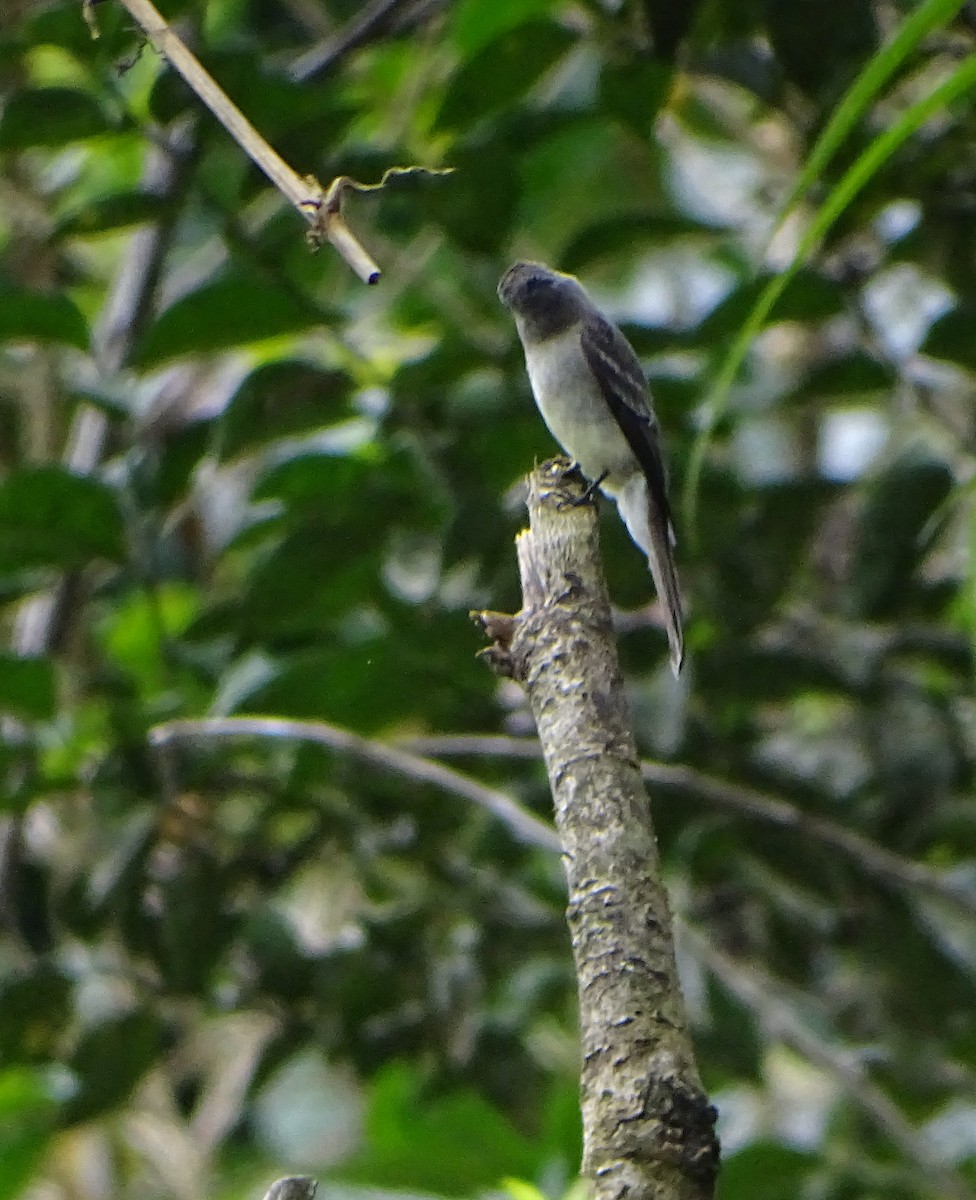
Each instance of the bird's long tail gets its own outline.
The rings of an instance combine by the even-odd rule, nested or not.
[[[647,556],[649,567],[664,615],[670,650],[671,665],[675,675],[679,674],[684,655],[682,604],[673,553],[674,533],[666,517],[650,499],[646,481],[642,474],[634,474],[614,496],[621,515],[633,539]]]

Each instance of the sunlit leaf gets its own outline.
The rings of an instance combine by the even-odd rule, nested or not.
[[[324,369],[299,361],[280,360],[260,367],[245,379],[225,409],[221,422],[220,447],[222,457],[230,458],[274,439],[291,436],[331,425],[348,413],[347,403],[354,384],[346,372]]]
[[[135,362],[141,367],[154,367],[180,356],[215,354],[234,347],[286,334],[303,332],[322,325],[328,318],[320,307],[312,302],[304,303],[292,293],[283,290],[272,282],[240,271],[233,270],[176,301],[162,313],[148,331],[135,356]]]
[[[501,34],[554,11],[557,7],[555,0],[498,0],[488,6],[481,0],[463,0],[454,6],[450,20],[450,36],[464,58],[468,58],[493,41]]]

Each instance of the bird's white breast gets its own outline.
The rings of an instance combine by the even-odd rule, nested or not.
[[[535,399],[548,428],[567,454],[576,461],[588,479],[596,479],[606,471],[611,472],[603,490],[613,494],[619,484],[615,476],[629,476],[639,468],[631,449],[610,411],[583,353],[578,325],[534,345],[526,356],[527,370]]]

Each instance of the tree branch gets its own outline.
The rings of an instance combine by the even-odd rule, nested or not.
[[[381,190],[393,178],[406,174],[441,174],[445,171],[416,167],[394,168],[386,172],[378,184],[362,184],[345,176],[336,177],[326,189],[312,176],[301,177],[268,143],[217,83],[149,0],[118,0],[140,26],[157,52],[164,56],[244,151],[286,198],[309,225],[308,239],[316,247],[328,240],[364,283],[373,284],[380,280],[381,270],[346,224],[341,210],[348,193]],[[97,32],[92,11],[93,0],[83,0],[83,8],[93,33]]]
[[[687,797],[702,800],[715,808],[796,833],[810,841],[837,851],[871,878],[884,885],[949,904],[966,917],[976,917],[976,895],[946,879],[939,871],[882,847],[869,838],[834,821],[813,815],[786,801],[751,788],[723,780],[686,766],[641,760],[641,772],[645,781]],[[540,759],[543,752],[536,738],[484,735],[438,735],[405,739],[401,745],[415,753],[434,758],[459,756]]]
[[[523,592],[523,611],[508,622],[491,613],[480,619],[502,639],[488,654],[495,666],[524,684],[536,721],[550,780],[569,891],[568,917],[578,980],[583,1061],[581,1093],[584,1131],[584,1171],[592,1181],[597,1199],[710,1200],[718,1163],[714,1110],[708,1103],[698,1075],[676,969],[670,909],[662,879],[647,795],[642,782],[611,627],[610,606],[599,556],[596,520],[592,505],[573,504],[583,490],[564,459],[538,467],[529,480],[530,529],[519,535],[517,549]]]
[[[397,748],[364,738],[328,723],[258,716],[172,720],[152,727],[149,734],[152,744],[162,749],[181,741],[201,741],[225,738],[265,738],[312,742],[337,753],[356,758],[382,770],[397,774],[414,782],[432,786],[482,808],[504,824],[518,841],[549,851],[559,850],[559,841],[552,828],[520,805],[506,793],[490,788],[452,769]]]
[[[386,33],[402,9],[416,7],[413,0],[370,0],[336,33],[322,40],[305,51],[290,65],[289,74],[295,81],[304,81],[329,70],[334,65],[352,51],[365,45]]]
[[[682,922],[681,937],[727,991],[757,1018],[771,1037],[781,1039],[838,1081],[846,1092],[868,1115],[880,1131],[901,1150],[930,1194],[960,1200],[974,1200],[974,1193],[959,1175],[951,1171],[926,1136],[914,1127],[886,1093],[869,1078],[855,1052],[832,1043],[824,1038],[803,1020],[796,1005],[789,1001],[781,984],[756,965],[738,962],[714,946],[704,934]]]

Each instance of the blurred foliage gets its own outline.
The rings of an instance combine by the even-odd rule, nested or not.
[[[969,96],[976,36],[972,5],[948,0],[777,3],[772,0],[400,0],[376,23],[352,0],[216,0],[161,5],[213,72],[298,172],[374,179],[398,162],[458,168],[349,202],[349,218],[385,273],[367,290],[329,248],[310,254],[301,223],[109,0],[92,8],[101,36],[92,41],[78,0],[21,0],[0,8],[0,603],[7,646],[0,665],[0,1197],[257,1196],[271,1177],[302,1169],[325,1176],[324,1192],[471,1195],[504,1185],[515,1200],[565,1193],[579,1162],[574,999],[559,862],[447,787],[292,736],[152,740],[152,727],[170,719],[259,714],[334,723],[381,741],[531,732],[523,700],[478,664],[469,608],[517,608],[518,479],[553,447],[530,399],[514,331],[495,299],[495,280],[517,255],[578,271],[631,335],[651,378],[677,493],[692,492],[679,546],[691,652],[681,682],[672,681],[644,567],[612,513],[602,529],[640,747],[680,769],[651,790],[674,908],[701,937],[678,942],[703,1074],[722,1116],[724,1199],[972,1196],[976,1187],[976,871],[973,512],[976,121]],[[542,766],[497,742],[467,749],[461,768],[545,818],[549,807]]]

